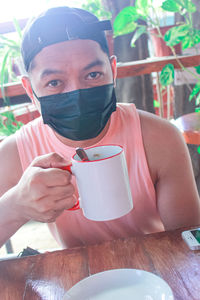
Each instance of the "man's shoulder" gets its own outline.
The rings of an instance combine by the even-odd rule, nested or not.
[[[17,145],[16,143],[15,134],[11,135],[5,138],[0,144],[0,152],[4,154],[4,155],[8,154],[7,155],[11,153],[12,154],[16,154],[18,155]],[[1,158],[2,160],[2,157]]]
[[[3,140],[0,144],[0,162],[1,166],[0,171],[1,184],[6,179],[9,185],[13,185],[17,183],[22,174],[22,170],[19,155],[15,138],[15,135],[11,135]]]
[[[151,113],[144,111],[138,110],[139,115],[141,124],[142,133],[144,138],[149,138],[151,139],[160,137],[160,141],[165,140],[166,136],[172,140],[177,137],[178,139],[182,136],[178,128],[171,122],[165,119],[159,117]]]
[[[175,127],[171,122],[144,111],[139,111],[140,120],[144,146],[147,159],[152,178],[154,182],[158,179],[158,173],[165,173],[172,165],[176,163],[178,156],[182,153],[186,151],[186,145],[182,135],[178,128]]]

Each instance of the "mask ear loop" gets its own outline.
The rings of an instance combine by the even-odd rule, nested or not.
[[[33,94],[37,99],[38,101],[39,99],[39,98],[36,94],[31,84],[31,87]]]

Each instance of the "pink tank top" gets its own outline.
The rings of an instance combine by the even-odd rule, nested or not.
[[[63,247],[72,247],[87,244],[98,243],[102,241],[119,238],[129,237],[138,234],[144,234],[156,232],[165,230],[159,216],[156,203],[156,196],[154,186],[150,176],[143,144],[139,115],[134,104],[117,104],[117,110],[111,116],[111,120],[109,128],[106,134],[96,145],[115,144],[123,146],[127,162],[133,201],[134,208],[131,212],[124,216],[115,220],[103,222],[99,222],[89,220],[84,217],[81,210],[71,211],[64,211],[57,219],[55,223],[49,224],[49,228],[56,239]],[[41,117],[22,127],[16,134],[16,140],[22,167],[24,171],[36,156],[52,152],[58,153],[69,160],[74,153],[76,148],[69,147],[63,144],[55,135],[52,129],[48,126],[43,124]],[[72,176],[73,184],[76,186],[75,178]],[[76,192],[78,198],[77,187]]]

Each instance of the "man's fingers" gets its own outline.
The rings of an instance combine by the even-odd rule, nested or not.
[[[40,171],[38,175],[38,181],[42,182],[46,185],[44,186],[52,187],[68,185],[69,184],[71,180],[71,176],[70,172],[57,168],[50,168],[48,169],[40,169]]]
[[[77,202],[76,196],[72,195],[68,197],[59,198],[59,200],[56,200],[52,197],[45,198],[38,200],[39,201],[35,203],[35,208],[34,208],[38,213],[43,214],[43,216],[44,218],[46,214],[48,217],[49,213],[50,213],[54,211],[60,211],[66,209],[72,208]]]
[[[74,186],[70,183],[70,184],[62,186],[50,187],[48,187],[48,199],[51,201],[59,201],[61,199],[65,198],[70,197],[74,194],[75,190]]]
[[[71,163],[60,155],[56,153],[50,153],[38,157],[34,159],[34,160],[31,165],[32,166],[34,166],[44,168],[57,168],[65,166],[70,164]]]
[[[66,199],[61,199],[63,200],[56,201],[55,206],[55,211],[61,211],[59,210],[69,209],[73,207],[77,202],[77,198],[73,195],[72,196]]]
[[[20,197],[15,200],[19,208],[20,207],[27,219],[32,219],[39,220],[43,222],[50,222],[55,220],[59,214],[61,214],[64,209],[72,208],[76,202],[76,198],[73,196],[74,192],[74,188],[71,182],[71,173],[60,168],[67,165],[71,165],[71,163],[66,161],[63,157],[55,153],[51,153],[36,158],[26,170],[17,185]]]

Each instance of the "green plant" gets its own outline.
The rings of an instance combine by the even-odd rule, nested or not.
[[[2,96],[4,100],[7,105],[9,104],[9,99],[6,97],[5,92],[5,84],[12,81],[12,82],[17,80],[17,77],[15,72],[16,62],[16,58],[19,58],[21,54],[20,52],[20,48],[22,37],[22,32],[18,23],[16,19],[14,19],[13,22],[17,35],[15,39],[13,38],[14,39],[9,38],[4,35],[0,35],[0,60],[1,64],[0,81]]]
[[[6,111],[0,113],[0,135],[7,136],[12,134],[16,132],[24,123],[19,122],[15,119],[14,115],[9,106],[10,102],[9,98],[5,95],[6,83],[11,82],[18,80],[17,75],[15,71],[16,65],[16,58],[19,58],[21,54],[20,52],[20,48],[22,37],[22,32],[18,23],[14,18],[13,22],[17,35],[15,39],[9,38],[3,35],[0,35],[0,60],[1,64],[0,79],[0,85],[3,99],[6,105],[8,106]]]
[[[82,8],[92,13],[98,17],[100,19],[106,19],[104,18],[110,19],[111,17],[111,13],[103,9],[102,5],[101,0],[87,0],[86,3],[82,4]]]
[[[183,50],[189,48],[194,47],[200,43],[200,30],[193,27],[192,14],[195,13],[197,9],[194,3],[190,0],[164,0],[159,7],[155,8],[155,1],[151,0],[136,0],[135,6],[125,7],[117,16],[114,21],[114,37],[134,32],[131,42],[131,47],[135,47],[136,40],[143,34],[149,35],[149,27],[153,27],[157,29],[157,36],[164,40],[167,46],[171,48],[173,54],[177,60],[181,69],[193,75],[198,81],[193,91],[188,84],[191,91],[189,98],[189,102],[196,96],[196,105],[200,105],[200,75],[200,66],[196,67],[196,73],[187,68],[184,67],[178,58],[175,51],[174,46],[180,43]],[[180,14],[183,20],[170,29],[163,36],[160,29],[160,23],[159,14],[162,12],[175,13]],[[174,77],[174,66],[171,64],[167,64],[163,69],[160,76],[160,82],[162,87],[165,87],[173,83]],[[138,22],[139,20],[143,23]]]
[[[23,123],[16,121],[16,120],[12,111],[8,110],[10,111],[6,111],[0,114],[0,136],[8,136],[14,133],[22,126],[23,126]]]

